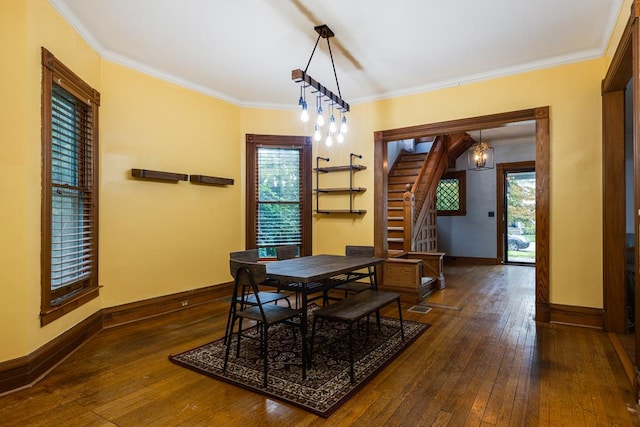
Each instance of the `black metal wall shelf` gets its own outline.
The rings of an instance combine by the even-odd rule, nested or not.
[[[330,166],[320,167],[320,160],[328,162],[331,159],[318,156],[316,159],[316,167],[314,170],[316,173],[316,187],[314,190],[316,194],[316,214],[365,214],[366,210],[353,209],[353,200],[355,194],[360,194],[366,191],[366,187],[353,187],[353,174],[357,171],[365,170],[366,166],[357,164],[353,164],[354,157],[361,159],[362,155],[350,153],[350,165]],[[349,187],[344,187],[324,188],[319,186],[319,175],[323,173],[340,172],[343,171],[349,171]],[[319,194],[327,195],[336,194],[344,194],[349,193],[349,209],[320,209],[319,204]]]

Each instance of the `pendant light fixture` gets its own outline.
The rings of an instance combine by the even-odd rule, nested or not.
[[[479,141],[470,148],[468,152],[468,170],[479,171],[493,169],[495,164],[494,153],[494,149],[487,143],[482,140],[482,130],[480,130]]]
[[[341,93],[330,45],[330,38],[334,36],[333,31],[326,25],[314,26],[314,30],[318,33],[318,37],[306,67],[304,71],[298,69],[292,70],[292,80],[300,85],[300,97],[298,103],[301,109],[301,120],[306,123],[309,119],[306,98],[306,94],[307,88],[312,87],[311,91],[316,94],[316,117],[314,131],[314,140],[318,141],[321,139],[322,131],[325,123],[323,103],[326,103],[329,111],[329,124],[327,132],[326,145],[330,147],[333,143],[333,136],[340,143],[344,141],[344,136],[348,130],[347,125],[347,119],[345,114],[351,110],[349,104],[342,99]],[[337,95],[307,74],[307,71],[316,49],[320,38],[326,38],[338,93]],[[334,109],[340,110],[340,125],[338,126],[334,113]]]

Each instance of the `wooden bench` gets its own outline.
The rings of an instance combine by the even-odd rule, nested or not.
[[[349,352],[350,374],[351,383],[354,381],[353,352],[353,326],[357,321],[376,312],[378,327],[380,327],[379,310],[385,306],[397,301],[400,324],[401,336],[404,341],[404,333],[400,297],[400,293],[369,290],[364,291],[350,296],[340,301],[318,309],[313,312],[314,319],[312,329],[310,356],[312,361],[313,355],[313,349],[317,319],[322,319],[327,321],[347,323],[349,327]]]
[[[394,254],[390,253],[390,258],[384,259],[382,283],[377,287],[382,290],[402,293],[402,301],[414,304],[419,303],[430,293],[436,290],[445,288],[445,280],[443,272],[443,259],[445,254],[440,252],[402,252]]]

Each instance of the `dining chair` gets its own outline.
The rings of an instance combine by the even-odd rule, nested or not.
[[[375,266],[368,266],[366,274],[358,272],[354,273],[348,273],[346,279],[347,283],[335,286],[335,289],[344,290],[345,299],[349,294],[356,294],[369,289],[377,290],[376,270]],[[374,257],[374,246],[364,246],[346,245],[345,250],[345,256]],[[355,280],[368,277],[370,283],[356,282]]]
[[[288,294],[277,292],[259,291],[260,302],[263,304],[274,303],[277,305],[278,301],[286,301],[288,307],[291,308],[291,305]],[[249,249],[249,250],[230,252],[230,260],[241,262],[258,263],[258,249]],[[256,305],[257,301],[256,297],[251,291],[248,285],[244,285],[237,297],[232,297],[232,303],[236,298],[241,304],[243,309],[245,305]],[[232,306],[230,305],[225,333],[224,342],[228,341],[230,334],[230,328],[232,317]],[[258,282],[258,286],[261,285],[274,286],[277,284],[266,276]],[[232,271],[232,275],[235,273]]]
[[[262,301],[258,285],[266,279],[266,264],[240,261],[230,259],[230,270],[234,280],[233,293],[231,303],[231,321],[229,329],[229,336],[227,341],[223,368],[223,372],[226,372],[236,321],[238,322],[236,349],[236,357],[240,357],[241,338],[243,334],[242,324],[244,319],[256,322],[260,343],[260,353],[263,359],[263,387],[267,388],[268,364],[269,351],[268,353],[269,327],[282,323],[290,324],[293,328],[294,340],[296,340],[295,327],[301,327],[301,317],[299,311],[291,308],[272,304],[268,304]],[[251,305],[243,304],[244,294],[246,288],[250,289],[249,293],[255,300],[255,304]],[[302,363],[303,370],[302,375],[304,380],[306,377],[306,363]]]

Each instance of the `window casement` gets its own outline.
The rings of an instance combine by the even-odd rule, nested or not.
[[[462,216],[466,215],[466,170],[445,173],[438,184],[436,194],[436,207],[438,216]]]
[[[81,79],[63,64],[47,49],[42,48],[42,140],[41,289],[41,325],[45,325],[98,296],[98,114],[100,94]]]
[[[312,216],[311,203],[311,168],[312,156],[311,139],[307,137],[246,134],[247,185],[246,198],[246,248],[258,248],[260,258],[275,258],[275,247],[282,245],[297,245],[301,256],[310,255],[312,248],[311,220]]]

